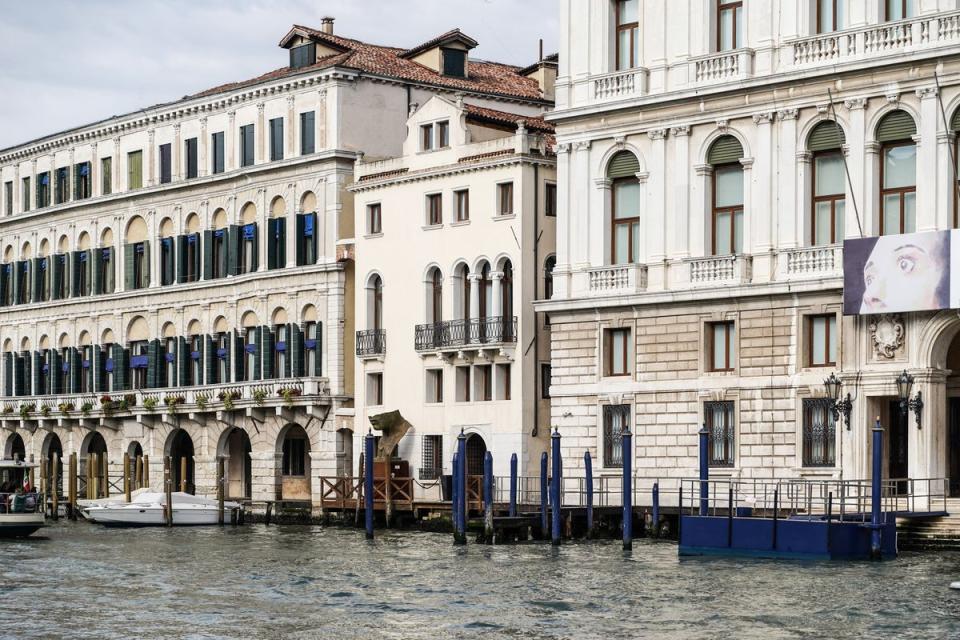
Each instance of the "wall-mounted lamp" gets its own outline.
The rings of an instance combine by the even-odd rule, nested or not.
[[[832,409],[835,422],[842,416],[848,431],[851,428],[850,419],[852,408],[852,401],[849,392],[842,400],[840,397],[842,383],[835,373],[831,373],[829,377],[824,380],[824,386],[826,390],[828,398],[832,400],[833,404]]]
[[[918,391],[916,395],[912,398],[910,397],[914,379],[905,369],[896,379],[896,383],[900,404],[900,410],[902,415],[907,415],[909,410],[914,411],[918,430],[922,428],[922,412],[924,404],[922,398],[922,392]]]

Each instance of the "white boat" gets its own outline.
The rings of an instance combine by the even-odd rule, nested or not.
[[[43,505],[40,497],[30,486],[25,492],[24,481],[30,469],[38,466],[38,464],[6,459],[0,461],[0,538],[27,537],[45,525]]]
[[[90,520],[107,526],[126,527],[151,526],[162,526],[166,524],[164,508],[166,501],[165,494],[145,491],[135,497],[131,496],[131,502],[101,501],[89,506],[81,507],[83,515]],[[219,523],[218,501],[175,491],[171,496],[173,505],[173,526],[213,525]],[[241,504],[234,502],[224,502],[224,513],[240,508]]]

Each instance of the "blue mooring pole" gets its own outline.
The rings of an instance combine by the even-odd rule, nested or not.
[[[459,457],[458,452],[454,451],[452,462],[451,489],[451,518],[454,531],[454,539],[455,545],[458,541],[460,528],[459,521],[459,515],[460,511],[458,507],[460,496],[460,492],[459,481],[460,475],[458,471],[459,467]]]
[[[623,542],[623,550],[632,550],[632,530],[633,520],[632,497],[632,459],[633,455],[632,442],[632,434],[628,428],[622,434],[623,495],[622,499],[623,507],[623,520],[622,524]]]
[[[872,432],[873,436],[872,451],[872,471],[871,484],[872,488],[871,503],[871,559],[881,559],[882,555],[881,546],[881,491],[882,469],[883,430],[878,416]]]
[[[551,536],[553,546],[561,544],[561,491],[562,469],[561,450],[560,452],[561,437],[556,426],[551,436],[552,460],[551,494],[552,512]]]
[[[709,432],[704,422],[699,434],[699,468],[700,490],[700,501],[699,516],[708,516],[709,484]]]
[[[364,494],[366,539],[374,539],[374,437],[371,430],[368,430],[364,443]]]
[[[518,461],[516,453],[511,454],[510,467],[510,488],[509,517],[516,517],[517,513],[517,492],[518,470]]]
[[[652,533],[653,537],[659,537],[660,528],[659,527],[660,511],[659,496],[659,486],[658,482],[653,483],[652,496]]]
[[[593,529],[593,483],[592,460],[589,450],[584,453],[585,478],[586,484],[586,500],[587,538],[592,537]]]
[[[547,512],[548,496],[548,454],[544,451],[541,456],[540,475],[541,521],[541,536],[546,537],[548,530],[548,517]]]
[[[466,438],[465,434],[461,428],[461,432],[458,436],[457,446],[458,464],[457,475],[459,483],[459,499],[457,507],[458,511],[457,516],[459,524],[458,533],[456,543],[461,544],[466,544],[466,532],[469,496],[467,484],[467,479]]]
[[[487,451],[484,458],[484,476],[483,480],[484,508],[484,526],[485,542],[490,545],[493,541],[493,514],[494,492],[493,462],[492,453]]]

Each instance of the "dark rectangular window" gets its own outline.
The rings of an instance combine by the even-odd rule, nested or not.
[[[895,21],[910,18],[915,16],[915,8],[916,0],[886,0],[886,7],[885,16],[887,21]]]
[[[540,379],[541,399],[548,399],[551,397],[550,390],[552,375],[552,365],[548,363],[541,363],[540,368]]]
[[[175,263],[174,242],[173,238],[168,237],[160,239],[161,259],[161,267],[160,271],[161,285],[166,285],[173,284],[175,280]]]
[[[7,217],[13,214],[13,181],[9,181],[4,184],[4,212]]]
[[[36,197],[36,206],[39,210],[50,205],[50,172],[45,172],[37,175],[37,184],[36,188],[37,192]]]
[[[432,434],[423,436],[423,444],[420,474],[420,480],[434,480],[440,477],[442,473],[443,461],[442,435],[435,435]]]
[[[458,402],[470,402],[471,398],[471,366],[456,366],[456,389],[455,400]]]
[[[424,125],[420,127],[421,135],[421,151],[427,151],[432,150],[434,146],[433,137],[433,125]]]
[[[369,373],[367,376],[367,387],[366,402],[367,406],[379,406],[383,404],[383,373]]]
[[[305,476],[305,461],[308,448],[306,438],[292,436],[284,438],[282,450],[282,474],[286,476]]]
[[[704,413],[705,421],[708,432],[708,447],[709,465],[717,467],[729,467],[734,465],[735,424],[734,419],[734,401],[720,401],[718,402],[708,402],[704,404]]]
[[[212,134],[211,139],[211,145],[212,149],[211,158],[211,173],[216,174],[225,172],[225,141],[224,132],[217,132]]]
[[[709,371],[732,371],[735,367],[736,362],[735,355],[735,344],[734,323],[731,321],[707,323],[708,353]]]
[[[284,159],[284,151],[283,118],[274,118],[269,121],[270,135],[270,161],[278,161]]]
[[[110,195],[112,192],[112,157],[101,158],[101,189],[102,195]]]
[[[240,126],[240,167],[252,166],[255,161],[255,145],[254,124]]]
[[[629,355],[630,329],[624,328],[604,330],[604,376],[630,376],[629,365]]]
[[[628,430],[630,422],[630,405],[603,405],[603,436],[602,440],[603,452],[603,466],[607,468],[623,468],[623,433]]]
[[[214,230],[212,237],[212,247],[209,249],[212,254],[212,279],[226,277],[227,247],[226,240],[227,230],[225,229]]]
[[[186,140],[184,149],[185,155],[186,174],[185,175],[186,179],[192,179],[198,177],[198,139],[194,137]]]
[[[112,293],[115,289],[115,272],[113,264],[113,252],[112,248],[99,249],[101,254],[99,280],[100,284],[100,290],[96,293]]]
[[[69,169],[66,167],[56,168],[55,175],[55,204],[61,204],[67,202],[69,198]]]
[[[289,50],[290,64],[290,68],[296,69],[308,66],[316,62],[316,44],[312,42],[295,47],[293,47]]]
[[[382,217],[381,204],[378,203],[367,205],[368,233],[371,234],[378,234],[382,233]]]
[[[26,212],[30,211],[31,205],[31,192],[30,177],[26,177],[22,179],[22,211]]]
[[[170,143],[159,145],[160,182],[162,184],[170,183],[172,180],[172,148]]]
[[[497,186],[498,194],[498,205],[497,212],[499,216],[512,215],[514,211],[513,204],[514,197],[513,194],[513,185],[512,181],[507,183],[502,183]]]
[[[430,369],[426,371],[426,396],[425,401],[428,403],[443,403],[443,369]]]
[[[443,75],[451,77],[464,78],[467,76],[467,55],[466,51],[455,49],[442,49],[443,65]]]
[[[492,391],[492,369],[491,365],[477,365],[474,367],[475,401],[491,401],[493,396]]]
[[[454,192],[455,211],[456,219],[457,221],[461,222],[469,220],[469,191],[465,189]]]
[[[311,154],[315,152],[315,113],[314,111],[300,113],[300,155],[306,155]]]
[[[555,217],[557,214],[557,191],[556,184],[552,183],[545,183],[545,215],[549,217]]]
[[[129,152],[127,157],[128,179],[128,190],[138,189],[143,187],[142,156],[142,151]]]
[[[817,8],[817,32],[821,34],[837,31],[845,28],[846,24],[846,4],[847,0],[816,0]]]
[[[53,257],[54,271],[54,276],[52,282],[55,287],[53,291],[53,295],[55,299],[66,299],[69,295],[69,289],[67,279],[67,262],[68,256],[64,254],[58,254]]]
[[[436,124],[436,131],[437,147],[442,148],[449,147],[449,121],[441,121]]]
[[[427,219],[427,225],[438,225],[442,224],[442,194],[429,194],[427,197],[428,212]]]
[[[77,200],[87,199],[92,195],[91,166],[90,162],[82,162],[74,165],[74,199]]]
[[[828,398],[803,399],[802,405],[803,419],[802,449],[803,467],[830,467],[835,466],[836,446],[835,423],[832,400]]]
[[[317,232],[316,228],[317,218],[316,213],[308,213],[299,215],[298,226],[299,237],[296,239],[299,244],[297,254],[298,262],[298,266],[315,264],[317,259]]]
[[[256,233],[257,227],[255,223],[244,225],[240,228],[241,236],[239,242],[239,262],[237,266],[238,270],[237,275],[250,273],[256,270],[256,256],[257,258]]]
[[[808,329],[808,366],[814,367],[835,366],[837,361],[837,318],[835,314],[827,314],[807,317]]]

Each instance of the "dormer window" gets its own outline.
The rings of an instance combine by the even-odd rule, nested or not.
[[[316,62],[316,47],[315,43],[312,42],[294,47],[289,50],[290,58],[290,69],[297,69],[311,65]]]
[[[421,125],[420,132],[421,151],[430,151],[449,147],[449,121],[443,121],[429,124]]]
[[[466,66],[467,62],[467,52],[462,50],[454,49],[442,49],[443,63],[443,75],[451,77],[466,78],[467,74]]]

